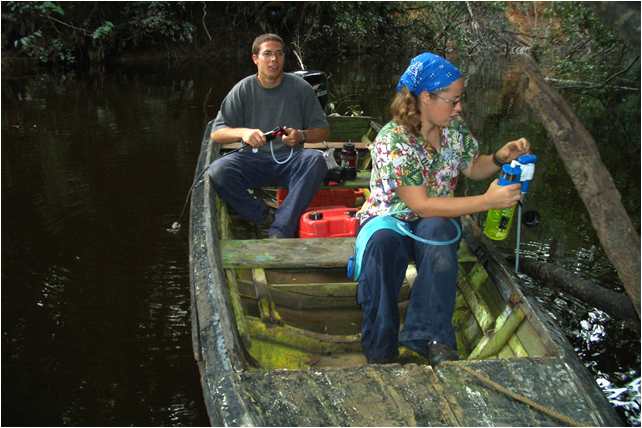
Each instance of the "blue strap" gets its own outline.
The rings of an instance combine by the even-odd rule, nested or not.
[[[457,242],[461,237],[461,229],[457,221],[453,219],[449,219],[455,227],[457,232],[455,237],[451,240],[443,241],[429,240],[418,236],[412,233],[409,224],[390,215],[378,216],[370,220],[361,228],[356,239],[355,246],[355,255],[348,260],[347,271],[347,276],[353,278],[356,282],[360,276],[362,259],[367,244],[373,234],[379,230],[387,229],[395,232],[403,236],[409,237],[419,242],[429,245],[438,246],[449,245]]]

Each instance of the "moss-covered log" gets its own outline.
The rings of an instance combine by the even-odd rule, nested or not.
[[[585,279],[566,270],[561,267],[551,263],[546,263],[529,260],[522,260],[521,265],[524,272],[530,276],[536,278],[550,287],[558,289],[570,294],[579,299],[607,312],[609,315],[622,320],[637,320],[637,314],[634,307],[629,298],[625,295],[605,288],[591,280]]]

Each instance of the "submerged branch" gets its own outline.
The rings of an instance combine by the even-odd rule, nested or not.
[[[523,271],[530,276],[536,278],[549,287],[563,291],[581,300],[606,312],[613,317],[621,320],[628,321],[633,320],[637,322],[638,318],[636,310],[628,297],[625,293],[619,293],[605,288],[601,286],[594,281],[582,278],[568,271],[561,267],[551,263],[539,262],[531,260],[522,260]]]

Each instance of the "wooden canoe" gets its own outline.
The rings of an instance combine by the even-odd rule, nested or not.
[[[547,316],[521,293],[517,280],[499,254],[481,237],[472,219],[464,220],[464,234],[459,253],[460,269],[454,322],[461,360],[432,367],[419,356],[403,348],[399,364],[368,365],[359,350],[360,309],[356,302],[356,284],[344,276],[346,261],[354,250],[354,238],[258,240],[249,225],[240,225],[204,179],[196,183],[191,197],[190,254],[193,349],[200,373],[205,404],[212,425],[305,426],[493,426],[497,425],[530,426],[553,425],[616,426],[622,423],[564,337]],[[204,132],[196,176],[220,153],[221,146],[209,143],[210,123]],[[410,265],[399,303],[403,312],[416,272]],[[351,141],[367,143],[374,135],[364,133],[363,123],[350,129],[360,133]],[[367,171],[345,186],[367,186]],[[334,127],[351,122],[343,119],[331,122]]]

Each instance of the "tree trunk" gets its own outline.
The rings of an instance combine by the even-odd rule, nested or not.
[[[537,115],[553,141],[568,173],[587,209],[602,246],[618,273],[639,317],[640,311],[640,240],[621,202],[621,197],[609,172],[603,164],[594,140],[562,97],[545,82],[544,78],[531,58],[524,56],[520,62],[521,69],[526,73],[527,81],[524,93],[525,99]]]
[[[629,299],[625,294],[610,290],[601,286],[594,281],[586,279],[574,274],[555,264],[523,259],[520,264],[526,274],[541,281],[548,287],[559,289],[589,304],[605,311],[614,318],[626,321],[634,321],[633,324],[637,325],[638,316],[634,307]]]

